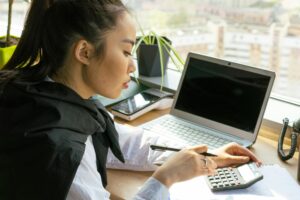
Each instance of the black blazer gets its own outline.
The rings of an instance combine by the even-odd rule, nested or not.
[[[65,199],[83,155],[85,148],[85,143],[88,135],[92,135],[97,159],[97,168],[102,177],[103,185],[106,186],[106,171],[105,167],[108,148],[110,147],[116,156],[122,161],[124,161],[118,142],[118,135],[114,127],[113,122],[106,112],[104,107],[97,101],[97,105],[91,100],[85,100],[72,90],[61,84],[43,81],[36,83],[19,83],[13,82],[7,83],[0,93],[0,200],[13,199],[28,199],[32,200],[37,199],[54,199],[56,200]]]

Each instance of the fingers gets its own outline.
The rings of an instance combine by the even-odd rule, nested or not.
[[[188,148],[192,150],[193,150],[198,153],[200,153],[207,152],[208,148],[206,145],[197,145],[199,146],[195,146]]]
[[[212,160],[206,157],[202,158],[201,160],[203,163],[203,173],[207,175],[211,175],[215,174],[215,169],[217,168],[217,164]]]
[[[258,166],[261,165],[261,161],[248,149],[235,143],[230,143],[220,148],[215,150],[215,153],[219,156],[212,159],[218,164],[218,168],[219,167],[235,166],[249,162],[250,160],[255,161]]]
[[[212,160],[211,159],[206,157],[202,155],[200,155],[200,153],[207,152],[208,148],[206,145],[199,145],[189,148],[189,149],[197,153],[199,155],[196,157],[199,157],[201,162],[200,164],[200,168],[197,168],[200,170],[200,174],[203,175],[213,175],[215,172],[216,167],[217,169],[217,164]]]
[[[243,164],[249,162],[250,158],[246,156],[229,156],[230,163],[231,165],[233,164],[238,165]]]
[[[192,147],[188,150],[191,150],[198,154],[197,157],[199,157],[201,162],[200,165],[200,175],[211,175],[215,173],[215,169],[217,168],[217,164],[212,160],[211,159],[206,157],[202,155],[200,155],[200,153],[207,152],[208,148],[206,145],[200,145]]]
[[[221,148],[222,149],[226,152],[231,155],[242,156],[246,156],[250,158],[249,160],[251,160],[255,162],[259,165],[262,163],[255,155],[255,154],[250,151],[250,150],[245,147],[242,146],[238,144],[233,142],[226,145]]]
[[[215,173],[215,169],[212,169],[214,170],[207,168],[205,168],[201,170],[201,174],[199,175],[204,175],[208,176],[215,175],[216,171]]]
[[[237,152],[238,153],[234,153],[240,155],[242,157],[246,157],[245,156],[249,157],[248,161],[251,160],[259,164],[259,166],[262,162],[248,149],[244,147],[238,145]],[[237,158],[242,161],[243,159],[243,158]],[[244,160],[245,159],[247,158],[244,158]],[[238,155],[237,157],[239,157]]]
[[[203,146],[191,147],[193,148],[184,149],[175,154],[171,157],[161,166],[157,169],[153,175],[155,178],[168,187],[170,187],[173,183],[183,181],[202,175],[213,175],[217,166],[215,162],[209,158],[204,156],[198,153],[207,151],[207,147],[202,145]]]
[[[187,149],[187,151],[193,152],[193,155],[194,157],[197,161],[196,167],[198,171],[198,175],[213,175],[215,172],[216,167],[217,169],[217,164],[212,160],[209,158],[205,156],[201,155],[201,153],[206,152],[207,152],[208,148],[206,145],[197,145],[199,146],[194,146]]]

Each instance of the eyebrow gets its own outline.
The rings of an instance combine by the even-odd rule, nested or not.
[[[130,45],[134,46],[135,42],[132,40],[125,38],[127,39],[123,39],[122,42],[132,44]]]

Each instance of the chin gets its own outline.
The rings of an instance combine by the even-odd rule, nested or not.
[[[97,93],[107,98],[114,99],[118,98],[121,94],[122,90],[122,88],[116,88],[116,87],[113,89],[104,91]]]
[[[121,91],[116,92],[112,93],[107,96],[108,98],[115,99],[119,97],[121,93]]]

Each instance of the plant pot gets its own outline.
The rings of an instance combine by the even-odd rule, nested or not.
[[[162,66],[161,68],[159,49],[157,44],[153,44],[149,45],[142,43],[141,43],[137,50],[137,58],[139,74],[142,75],[150,77],[161,76],[162,76]],[[169,55],[166,49],[162,45],[163,64],[163,73],[165,74],[169,57]],[[171,42],[167,39],[170,43],[171,45]]]
[[[13,46],[2,48],[0,48],[0,69],[2,69],[2,68],[8,61],[11,57],[16,47],[16,45],[13,45]]]
[[[11,57],[16,47],[16,45],[10,45],[12,46],[4,47],[0,47],[0,69],[2,69],[2,68],[8,61]],[[13,36],[12,36],[16,41],[20,38]],[[2,40],[6,37],[0,37],[0,40]]]

